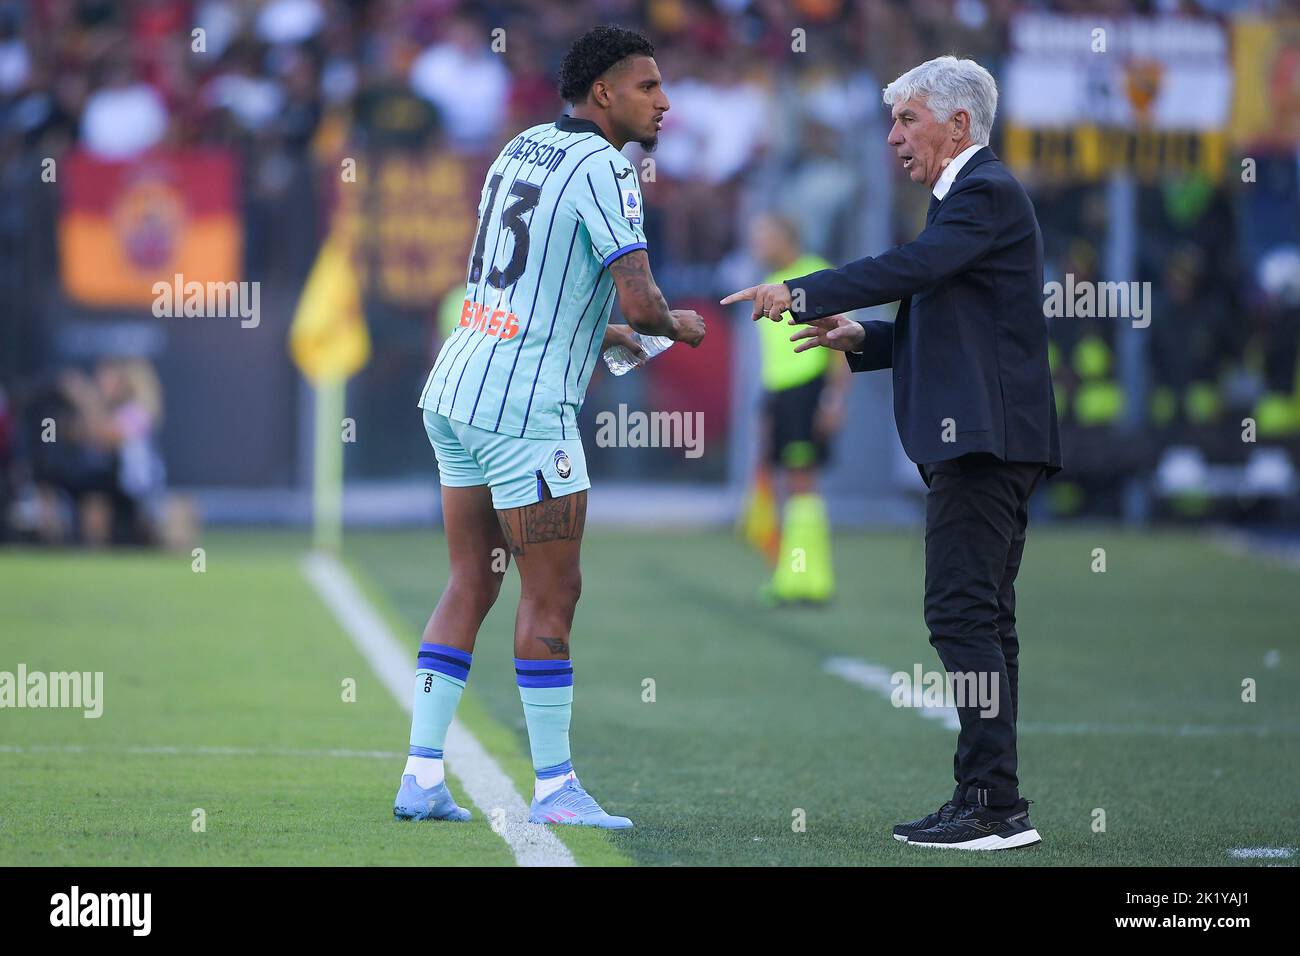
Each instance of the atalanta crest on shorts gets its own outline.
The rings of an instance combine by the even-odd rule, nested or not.
[[[570,477],[572,469],[571,462],[565,451],[561,450],[556,450],[554,457],[554,462],[557,473],[561,479],[566,479]]]
[[[641,219],[640,197],[634,188],[623,188],[622,193],[622,211],[625,218],[631,223],[639,223]]]

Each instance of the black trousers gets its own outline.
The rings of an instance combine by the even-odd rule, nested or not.
[[[954,763],[955,801],[998,807],[1010,806],[1018,800],[1016,725],[1018,702],[1018,651],[1014,586],[1024,550],[1030,495],[1046,470],[1042,464],[1006,462],[988,453],[972,453],[948,461],[918,466],[927,485],[925,547],[925,623],[946,672],[967,678],[966,688],[986,687],[986,694],[965,694],[964,706],[957,706],[960,728]]]

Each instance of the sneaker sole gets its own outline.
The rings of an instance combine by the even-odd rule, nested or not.
[[[939,843],[908,840],[908,845],[949,849],[976,850],[1001,850],[1027,847],[1041,843],[1041,838],[1036,829],[1030,829],[1006,838],[994,835],[960,843]]]
[[[575,826],[611,830],[632,829],[635,825],[631,823],[624,825],[609,826],[596,823],[591,823],[576,821],[553,821],[533,818],[529,817],[528,824],[544,826]]]
[[[395,807],[393,813],[395,819],[399,821],[412,821],[416,822],[425,821],[469,822],[473,817],[463,817],[456,815],[437,816],[423,815],[418,812],[400,810]]]

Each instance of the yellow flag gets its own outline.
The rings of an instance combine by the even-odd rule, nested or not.
[[[298,304],[290,331],[290,353],[305,377],[315,384],[345,380],[365,365],[370,355],[370,340],[361,305],[360,289],[343,230],[335,228],[328,236],[309,275]]]

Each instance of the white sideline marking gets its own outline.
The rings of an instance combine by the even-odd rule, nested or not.
[[[1260,738],[1297,736],[1300,731],[1295,725],[1163,724],[1138,722],[1118,723],[1096,722],[1027,722],[1018,723],[1018,733],[1029,735],[1074,736],[1143,736],[1166,737],[1255,737]]]
[[[1018,723],[1018,733],[1028,735],[1071,736],[1075,735],[1184,737],[1245,736],[1257,737],[1294,736],[1300,732],[1294,725],[1284,726],[1219,725],[1082,722],[1026,722]],[[895,688],[891,680],[892,670],[856,657],[834,656],[824,661],[823,670],[880,695],[889,701]],[[905,708],[917,711],[924,718],[941,721],[948,730],[960,730],[959,720],[955,707],[937,707]]]
[[[1284,565],[1294,569],[1300,569],[1300,545],[1294,542],[1266,540],[1235,529],[1223,528],[1209,533],[1209,541],[1233,556],[1256,558],[1265,561]]]
[[[453,720],[446,738],[446,752],[454,757],[454,773],[475,805],[491,822],[494,811],[505,810],[504,827],[492,827],[508,844],[520,866],[576,866],[576,861],[566,846],[544,826],[527,823],[528,807],[504,772],[459,720]],[[302,572],[405,713],[410,713],[414,670],[410,652],[400,644],[336,558],[316,551],[303,557]]]
[[[227,746],[136,746],[96,748],[77,745],[0,745],[0,753],[61,753],[76,754],[99,753],[123,753],[135,755],[226,756],[326,758],[339,758],[392,759],[407,756],[402,752],[340,749],[312,749],[258,748]]]
[[[1231,857],[1239,859],[1253,859],[1257,858],[1280,859],[1289,859],[1293,857],[1296,849],[1287,847],[1257,847],[1255,848],[1235,848],[1228,851]]]
[[[882,695],[886,700],[890,700],[895,687],[891,680],[893,672],[884,667],[856,658],[844,656],[828,657],[822,668],[827,672]],[[956,708],[943,706],[938,707],[907,708],[917,712],[926,719],[941,721],[948,730],[960,730],[960,725]]]

